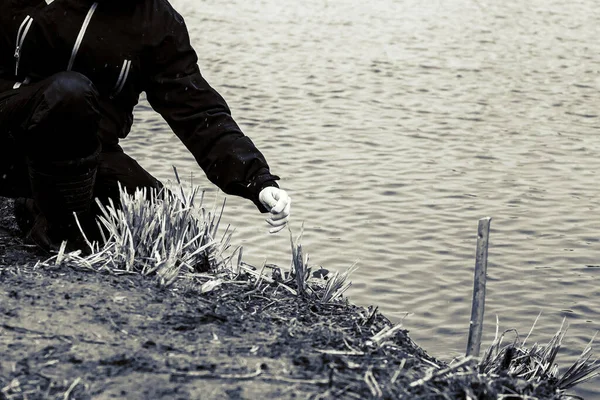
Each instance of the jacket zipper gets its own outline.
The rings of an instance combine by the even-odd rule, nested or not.
[[[77,38],[73,48],[69,62],[67,67],[67,71],[70,71],[72,68],[77,54],[81,45],[83,38],[98,4],[97,2],[94,2],[88,12],[85,18]]]
[[[113,98],[119,95],[123,88],[128,77],[130,71],[131,65],[132,60],[125,60],[122,67],[116,84],[110,97]]]
[[[27,15],[21,24],[18,30],[17,34],[15,51],[14,55],[15,61],[15,76],[17,76],[19,67],[21,52],[24,41],[29,30],[33,22],[33,18],[31,16]]]

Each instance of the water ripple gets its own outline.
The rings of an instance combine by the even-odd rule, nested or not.
[[[583,0],[567,3],[554,0],[479,2],[456,0],[430,2],[379,0],[371,2],[307,0],[302,2],[264,0],[260,3],[203,1],[200,9],[193,0],[172,0],[187,20],[205,77],[226,98],[238,123],[259,147],[294,199],[292,229],[297,232],[303,220],[305,225],[304,246],[315,263],[341,271],[360,259],[350,296],[357,304],[378,304],[381,310],[396,321],[403,319],[413,338],[431,353],[449,359],[464,352],[469,324],[477,219],[492,216],[485,341],[493,340],[497,315],[503,329],[514,328],[525,334],[542,311],[535,333],[536,340],[548,340],[566,316],[570,326],[561,365],[576,357],[600,325],[597,282],[600,272],[598,250],[597,228],[600,224],[598,89],[600,15],[596,2]],[[209,205],[218,193],[159,116],[142,99],[135,111],[136,126],[123,145],[141,164],[162,180],[172,180],[171,164],[208,190]],[[263,218],[247,200],[229,197],[225,220],[233,225],[248,261],[259,265],[266,258],[285,267],[290,264],[287,235],[268,236]],[[593,383],[577,389],[577,395],[600,398],[600,390]]]

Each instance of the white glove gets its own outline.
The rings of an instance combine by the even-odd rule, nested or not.
[[[290,213],[291,203],[291,199],[285,191],[276,187],[265,187],[259,194],[259,201],[270,211],[270,217],[265,221],[274,227],[268,231],[271,233],[276,233],[282,230],[287,224]]]

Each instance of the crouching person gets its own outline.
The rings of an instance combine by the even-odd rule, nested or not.
[[[26,239],[50,251],[66,239],[71,249],[86,249],[73,215],[81,221],[86,234],[97,240],[94,198],[106,203],[110,198],[118,205],[120,184],[130,193],[139,188],[160,189],[163,185],[123,151],[118,142],[130,132],[133,121],[133,110],[142,92],[146,93],[149,103],[166,121],[179,139],[192,154],[209,179],[224,192],[250,199],[261,212],[270,214],[267,221],[272,227],[271,232],[280,231],[288,222],[291,199],[277,184],[278,176],[272,175],[264,157],[233,119],[228,105],[201,75],[184,21],[166,0],[102,0],[96,1],[64,0],[60,1],[0,2],[0,196],[15,197],[15,214]]]
[[[96,208],[94,201],[96,197],[106,203],[110,197],[118,205],[119,195],[118,181],[131,191],[139,187],[160,189],[162,185],[136,162],[124,153],[119,146],[103,146],[98,135],[98,127],[101,116],[97,90],[89,79],[77,72],[61,72],[35,83],[0,94],[0,195],[15,198],[15,214],[18,225],[27,241],[48,250],[55,249],[64,240],[68,240],[69,248],[87,250],[75,216],[92,240],[100,240],[95,222]]]

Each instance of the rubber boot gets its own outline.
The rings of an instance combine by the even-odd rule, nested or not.
[[[76,222],[75,215],[82,225],[86,225],[93,217],[90,212],[93,198],[93,194],[98,162],[99,146],[90,156],[73,160],[49,161],[38,161],[28,160],[29,177],[34,201],[40,212],[26,237],[30,241],[49,251],[56,250],[63,241],[67,240],[67,247],[68,251],[81,250],[88,255],[91,250],[84,239]]]

